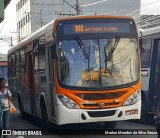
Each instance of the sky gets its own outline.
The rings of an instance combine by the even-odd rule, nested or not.
[[[16,20],[16,0],[11,0],[10,4],[9,4],[5,10],[5,16],[4,21],[0,23],[0,38],[9,38],[4,40],[8,40],[6,41],[2,40],[4,41],[0,40],[1,49],[0,47],[0,53],[7,54],[8,50],[10,47],[9,48],[10,43],[9,44],[10,41],[9,37],[10,38],[12,35],[14,42],[13,40],[13,44],[15,44],[17,43],[16,36],[17,38],[17,34],[16,31],[17,33]],[[142,6],[141,10],[141,14],[160,14],[160,0],[141,0],[141,6]],[[132,0],[131,0],[132,2],[134,1]],[[7,41],[8,41],[9,41],[8,43]]]
[[[1,48],[0,49],[0,53],[7,54],[10,44],[11,39],[10,41],[11,35],[13,38],[13,44],[16,44],[17,40],[15,40],[17,36],[16,31],[17,30],[16,23],[16,4],[15,0],[11,0],[10,4],[6,7],[4,15],[4,19],[3,22],[0,23],[0,38],[5,38],[5,42],[4,40],[0,40],[0,44]],[[14,31],[16,33],[13,33]],[[12,33],[10,33],[11,31]],[[10,42],[7,42],[8,41]]]

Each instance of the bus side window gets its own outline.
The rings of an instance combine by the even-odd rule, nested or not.
[[[39,67],[38,62],[39,64],[38,59],[38,43],[37,40],[34,44],[34,55],[33,53],[34,59],[34,71],[38,71],[38,65]]]
[[[21,74],[26,74],[26,51],[27,50],[24,49],[20,50],[20,54],[21,62]]]
[[[16,68],[15,59],[15,55],[11,55],[11,75],[14,76],[15,76],[15,70],[16,72],[15,68],[16,70],[15,66]]]
[[[38,52],[39,58],[38,56],[39,64],[39,70],[44,70],[46,65],[45,64],[45,58],[46,60],[45,55],[45,43],[41,42],[39,42],[38,47]]]
[[[149,37],[145,38],[143,38],[140,42],[141,56],[141,61],[142,67],[146,67],[150,66],[150,60],[151,50],[152,42],[151,44],[152,40],[151,42],[152,39]]]
[[[139,41],[141,53],[142,52],[145,50],[143,43],[144,40],[140,38]]]
[[[16,66],[16,76],[19,76],[21,72],[20,68],[21,70],[20,65],[20,54],[18,50],[15,55],[15,58],[16,62],[15,60]]]
[[[0,77],[2,77],[2,72],[3,74],[2,69],[2,68],[0,68]]]
[[[8,74],[10,77],[12,73],[11,72],[11,66],[12,68],[11,63],[11,56],[9,54],[8,61]]]
[[[44,39],[38,39],[40,40],[36,40],[34,43],[34,70],[36,71],[41,70],[45,70],[45,64],[46,66],[45,59],[46,59],[45,56],[45,44]]]

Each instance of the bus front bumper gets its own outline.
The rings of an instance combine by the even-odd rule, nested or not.
[[[141,100],[139,100],[133,105],[127,106],[123,106],[115,108],[103,109],[96,109],[92,110],[86,109],[69,109],[67,108],[63,105],[58,105],[57,108],[56,120],[56,124],[60,125],[64,124],[81,123],[98,122],[118,121],[123,120],[136,119],[140,119],[141,109]]]

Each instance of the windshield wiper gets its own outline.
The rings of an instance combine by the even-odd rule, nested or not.
[[[109,61],[110,61],[113,53],[115,50],[119,42],[120,38],[120,36],[117,36],[114,44],[110,51],[108,56],[106,57],[106,61],[104,62]]]
[[[77,37],[77,39],[76,39],[81,50],[83,54],[86,59],[89,59],[89,56],[83,43],[81,39],[79,38],[81,37]]]
[[[106,53],[105,48],[104,46],[105,59],[105,73],[107,69],[107,64],[106,66],[107,61],[110,61],[113,53],[115,50],[119,42],[120,38],[120,36],[117,36],[115,40],[115,42],[108,55]]]

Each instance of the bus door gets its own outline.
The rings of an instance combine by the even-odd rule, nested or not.
[[[34,63],[34,76],[33,74],[34,80],[34,88],[35,102],[37,110],[37,116],[40,116],[41,112],[40,107],[40,97],[43,92],[46,97],[46,90],[47,92],[46,88],[47,90],[46,81],[46,61],[45,56],[46,58],[45,49],[45,41],[44,36],[43,36],[39,38],[34,41],[34,50],[33,48],[34,54],[33,53]]]
[[[152,56],[151,71],[151,75],[150,79],[151,85],[150,93],[149,97],[150,101],[150,107],[152,112],[155,112],[156,110],[157,105],[160,99],[160,40],[155,39],[153,43],[153,52],[152,54],[153,58]]]
[[[47,47],[46,54],[47,55],[46,59],[47,67],[46,65],[47,69],[46,72],[47,72],[46,76],[47,84],[48,98],[50,105],[49,105],[51,110],[50,111],[51,119],[54,120],[55,120],[55,111],[54,104],[55,106],[54,101],[54,96],[55,94],[54,87],[55,89],[54,84],[54,67],[53,60],[51,54],[51,47],[53,44],[53,42],[49,42],[51,43],[48,43],[46,49]]]

